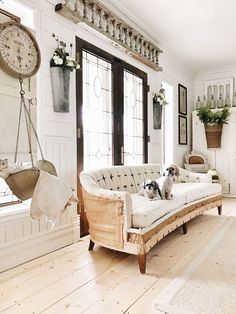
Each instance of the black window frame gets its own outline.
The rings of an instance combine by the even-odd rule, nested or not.
[[[123,113],[124,105],[123,107],[124,91],[124,84],[123,77],[124,69],[139,77],[143,80],[143,116],[144,122],[143,133],[144,163],[147,163],[148,159],[148,120],[147,96],[148,90],[147,73],[118,58],[78,37],[76,37],[76,55],[79,56],[81,69],[76,71],[76,126],[80,131],[80,137],[77,136],[77,159],[78,175],[83,169],[83,124],[82,117],[83,95],[83,75],[82,71],[83,65],[82,51],[85,50],[111,63],[113,78],[112,82],[113,86],[113,110],[114,114],[113,125],[113,165],[122,165],[121,148],[123,145],[124,136],[123,131]]]

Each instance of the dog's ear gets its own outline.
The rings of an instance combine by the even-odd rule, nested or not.
[[[153,181],[154,190],[158,190],[159,188],[159,186],[157,182],[155,181]]]

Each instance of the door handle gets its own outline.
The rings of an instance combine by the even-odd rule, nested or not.
[[[124,165],[124,154],[125,154],[124,150],[124,146],[121,146],[121,164]]]
[[[124,146],[121,146],[121,164],[124,165],[124,158],[125,154],[129,154],[129,152],[125,152],[124,150]]]

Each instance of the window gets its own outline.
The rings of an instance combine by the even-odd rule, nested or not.
[[[165,133],[165,137],[163,140],[164,147],[163,148],[163,158],[162,163],[171,164],[173,163],[174,159],[174,131],[175,133],[174,126],[174,114],[173,109],[174,111],[173,102],[173,86],[164,81],[163,80],[162,85],[165,90],[165,95],[168,105],[165,106],[165,113],[164,111],[165,117],[165,127],[164,125],[165,130],[164,135]]]
[[[4,179],[0,178],[0,207],[21,203],[21,202],[11,191],[6,183]]]
[[[83,109],[83,123],[84,145],[84,168],[87,169],[95,167],[110,165],[112,164],[113,156],[112,144],[113,132],[112,124],[113,124],[112,90],[112,76],[111,63],[96,56],[84,50],[82,54],[83,62]]]
[[[80,55],[82,71],[77,71],[77,116],[78,138],[77,146],[78,156],[78,166],[79,170],[103,167],[112,165],[129,164],[139,164],[147,161],[147,75],[140,70],[86,42],[77,37],[76,46],[76,52]]]
[[[145,120],[144,122],[143,103],[143,81],[140,77],[133,74],[126,70],[124,70],[124,159],[123,163],[126,165],[135,164],[141,164],[145,160],[144,143],[143,139]]]

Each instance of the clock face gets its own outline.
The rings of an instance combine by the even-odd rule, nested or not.
[[[21,25],[14,22],[8,22],[0,25],[0,66],[9,74],[15,77],[29,77],[33,75],[38,71],[40,64],[40,51],[37,43],[35,39],[28,29]]]

